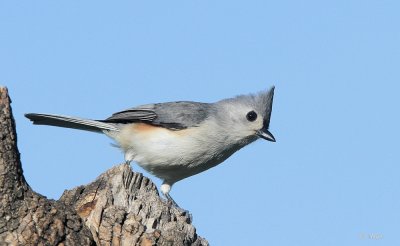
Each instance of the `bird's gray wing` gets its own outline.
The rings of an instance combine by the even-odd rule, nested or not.
[[[126,110],[114,113],[112,116],[104,120],[101,121],[103,122],[116,123],[122,123],[122,124],[126,123],[141,122],[152,122],[155,118],[156,120],[157,116],[155,112],[154,112],[152,108],[148,108],[136,107],[138,108],[134,108],[126,109]]]
[[[197,126],[207,118],[212,108],[211,104],[205,103],[182,101],[177,102],[173,102],[150,104],[139,106],[115,113],[110,117],[103,121],[103,122],[128,124],[129,123],[141,122],[172,129],[178,130]]]

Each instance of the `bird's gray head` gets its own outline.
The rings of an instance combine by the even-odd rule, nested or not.
[[[238,139],[247,139],[254,140],[260,137],[267,140],[275,142],[275,137],[268,131],[271,116],[274,90],[274,86],[270,90],[261,92],[257,94],[243,95],[228,99],[225,99],[216,103],[217,113],[217,117],[220,124]]]

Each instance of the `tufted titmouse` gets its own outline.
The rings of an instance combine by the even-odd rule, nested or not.
[[[273,102],[274,86],[268,91],[261,92],[257,94],[243,95],[219,101],[215,103],[204,103],[184,101],[150,104],[139,106],[115,113],[110,117],[104,120],[92,120],[59,115],[31,113],[24,115],[37,125],[49,125],[103,133],[115,140],[124,153],[126,162],[136,161],[144,169],[163,180],[161,191],[168,200],[176,205],[169,193],[172,185],[178,181],[206,170],[219,164],[243,147],[260,138],[275,142],[274,136],[268,131]]]

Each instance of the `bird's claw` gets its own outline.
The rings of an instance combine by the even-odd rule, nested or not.
[[[169,206],[170,205],[172,205],[178,208],[181,208],[179,206],[173,199],[169,194],[165,194],[166,199],[167,198]]]

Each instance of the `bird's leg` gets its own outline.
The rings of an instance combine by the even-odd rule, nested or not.
[[[162,185],[161,186],[161,191],[166,198],[167,198],[168,202],[174,206],[179,208],[179,206],[173,199],[170,195],[169,193],[171,189],[171,186],[173,186],[169,184],[164,181]]]
[[[174,206],[179,208],[179,206],[173,199],[169,194],[165,194],[166,199],[167,197],[168,202],[172,204]]]
[[[171,189],[172,184],[166,183],[165,180],[161,186],[161,191],[166,198],[167,198],[168,202],[168,206],[171,207],[171,205],[172,205],[179,210],[180,210],[182,215],[187,216],[187,217],[191,222],[192,220],[192,216],[189,211],[181,208],[173,199],[170,195],[169,192]]]
[[[125,163],[126,165],[130,165],[130,164],[134,157],[132,152],[128,151],[126,152],[125,153]]]

